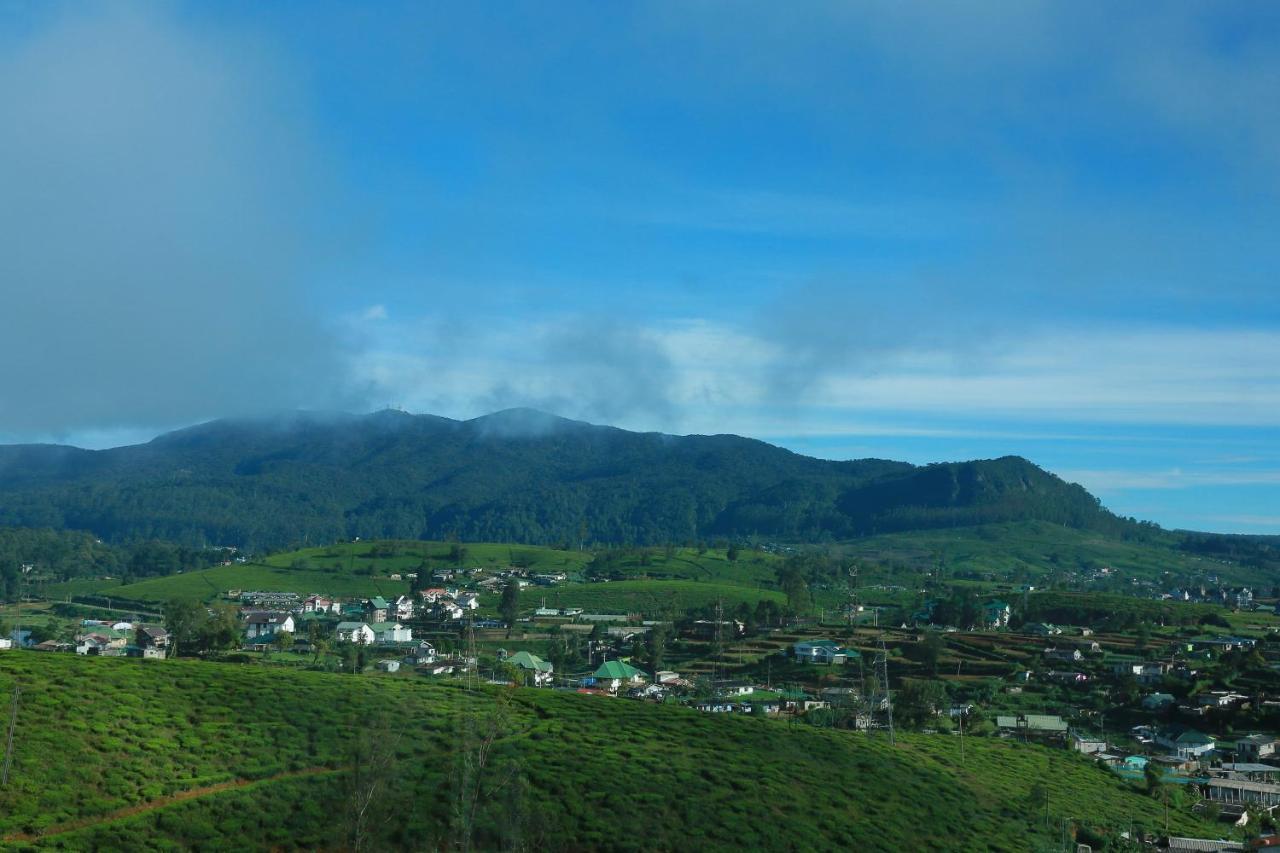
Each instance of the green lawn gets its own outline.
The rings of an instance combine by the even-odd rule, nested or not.
[[[0,835],[14,847],[80,849],[246,849],[344,847],[353,842],[353,794],[372,791],[373,812],[362,842],[370,849],[440,849],[458,844],[465,832],[450,816],[476,771],[481,790],[473,837],[477,849],[922,850],[1055,851],[1064,817],[1110,832],[1135,824],[1163,828],[1162,805],[1076,754],[1008,741],[968,738],[945,736],[911,735],[891,749],[883,736],[533,689],[467,692],[409,676],[342,676],[254,665],[112,659],[15,652],[0,655],[0,697],[22,684],[11,785],[0,792]],[[1169,827],[1178,834],[1203,835],[1220,832],[1175,809]],[[164,798],[237,780],[253,782],[181,802]],[[493,747],[477,772],[478,742],[491,732]],[[1031,789],[1039,783],[1049,794],[1048,819]]]

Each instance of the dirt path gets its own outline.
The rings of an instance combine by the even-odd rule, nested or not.
[[[312,767],[253,780],[239,779],[186,790],[150,801],[103,814],[79,819],[48,827],[36,833],[12,833],[0,839],[3,843],[18,842],[32,842],[101,824],[123,819],[178,803],[239,788],[293,778],[339,772],[329,767]]]

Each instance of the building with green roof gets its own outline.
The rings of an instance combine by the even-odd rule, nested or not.
[[[551,682],[553,670],[552,664],[527,651],[519,651],[507,658],[506,662],[524,673],[528,682],[537,687]]]
[[[592,675],[598,685],[614,691],[618,689],[624,684],[641,684],[645,679],[642,671],[620,660],[610,660],[602,663]]]

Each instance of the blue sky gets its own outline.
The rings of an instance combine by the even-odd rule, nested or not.
[[[462,418],[518,404],[637,429],[748,434],[822,457],[880,456],[922,462],[1019,453],[1091,489],[1116,511],[1173,526],[1280,534],[1280,239],[1280,8],[1271,3],[874,3],[754,4],[692,3],[364,4],[342,3],[96,4],[10,1],[0,5],[0,105],[14,132],[0,135],[0,179],[12,203],[0,207],[0,286],[9,291],[0,321],[0,438],[108,445],[212,417],[297,407],[365,410],[389,404]]]

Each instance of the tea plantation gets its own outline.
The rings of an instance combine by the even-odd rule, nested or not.
[[[0,656],[0,697],[21,689],[9,783],[0,793],[0,838],[8,849],[451,849],[525,849],[1056,850],[1066,818],[1105,841],[1133,825],[1164,829],[1161,805],[1076,754],[1006,740],[957,737],[910,735],[891,748],[884,737],[762,719],[700,714],[694,710],[558,692],[432,684],[412,675],[352,676],[186,660],[144,661],[11,651]],[[1177,811],[1168,817],[1172,831],[1204,835],[1216,831]]]

